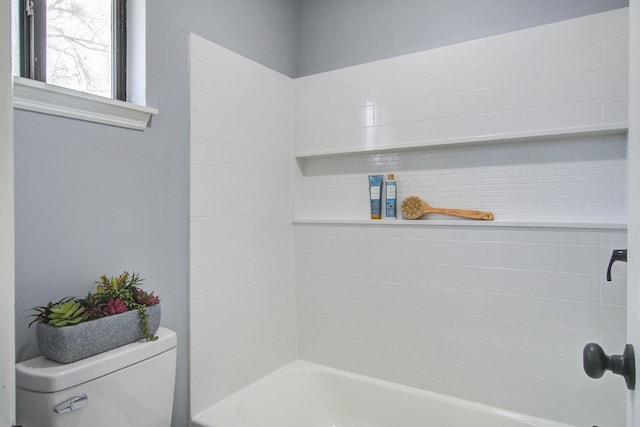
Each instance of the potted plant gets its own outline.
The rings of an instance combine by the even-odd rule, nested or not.
[[[148,293],[140,288],[141,279],[138,274],[125,272],[118,276],[109,278],[105,275],[100,276],[95,292],[89,292],[85,298],[66,297],[56,303],[50,302],[45,306],[32,307],[35,313],[29,316],[34,318],[29,325],[37,324],[36,335],[40,352],[49,359],[62,363],[68,363],[78,360],[142,339],[149,341],[157,339],[155,333],[159,326],[161,313],[159,299],[153,292]]]

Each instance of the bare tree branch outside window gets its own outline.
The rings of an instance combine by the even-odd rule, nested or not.
[[[47,82],[61,86],[111,98],[112,88],[111,80],[112,75],[111,0],[48,0],[47,5]]]

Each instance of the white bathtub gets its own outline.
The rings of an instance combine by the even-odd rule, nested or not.
[[[194,417],[191,425],[195,427],[424,427],[455,427],[459,426],[488,427],[515,427],[526,426],[559,427],[568,425],[422,390],[347,372],[303,361],[294,361]]]

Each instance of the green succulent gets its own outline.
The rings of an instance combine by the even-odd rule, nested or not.
[[[28,316],[35,318],[29,323],[28,327],[31,327],[35,323],[41,322],[45,323],[49,323],[49,317],[52,313],[52,308],[59,305],[69,301],[73,300],[73,297],[66,297],[56,302],[50,302],[45,306],[36,306],[31,309],[36,312]]]
[[[38,306],[32,308],[36,313],[29,316],[35,318],[30,322],[29,327],[34,323],[41,322],[60,327],[79,323],[87,319],[89,315],[81,304],[72,297],[66,297],[55,303],[50,302],[45,306]]]
[[[55,305],[50,308],[50,311],[48,323],[54,326],[61,327],[79,323],[87,319],[89,315],[81,304],[74,300],[70,300]]]

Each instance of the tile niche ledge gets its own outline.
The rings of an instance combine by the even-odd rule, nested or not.
[[[30,79],[14,76],[13,81],[13,104],[15,109],[19,109],[96,123],[137,130],[145,130],[152,116],[158,114],[158,110],[154,108],[143,106],[86,93],[65,88]]]
[[[384,220],[372,220],[366,219],[362,220],[350,219],[324,219],[298,218],[293,220],[293,225],[348,225],[403,226],[466,227],[501,227],[524,228],[552,228],[604,230],[627,230],[627,223],[600,223],[586,222],[518,221],[481,221],[460,219],[442,220],[430,220],[426,219],[416,220],[396,219]]]
[[[628,122],[612,123],[551,129],[544,129],[507,133],[440,139],[429,139],[404,143],[381,145],[374,145],[366,147],[331,148],[324,150],[310,150],[294,151],[293,155],[295,159],[302,160],[306,158],[325,157],[359,154],[371,154],[398,151],[406,151],[444,146],[457,145],[484,144],[514,142],[524,142],[528,141],[603,135],[613,135],[626,134],[628,130]]]

